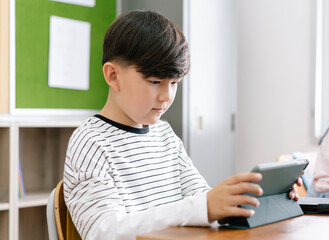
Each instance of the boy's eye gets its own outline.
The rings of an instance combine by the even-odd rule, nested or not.
[[[172,81],[171,84],[174,85],[178,85],[182,82],[180,81]]]
[[[159,84],[161,82],[159,81],[150,81],[151,84]]]

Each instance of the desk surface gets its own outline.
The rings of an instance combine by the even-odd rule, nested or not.
[[[226,227],[221,227],[217,229],[196,227],[173,227],[160,231],[139,235],[136,240],[167,240],[171,239],[184,240],[188,239],[191,240],[197,240],[201,239],[205,240],[222,239],[247,239],[258,240],[262,239],[271,240],[275,239],[282,240],[292,240],[296,239],[298,240],[309,239],[314,240],[325,239],[329,239],[329,215],[306,215],[294,218],[263,226],[251,229],[242,230],[240,229],[230,229]]]

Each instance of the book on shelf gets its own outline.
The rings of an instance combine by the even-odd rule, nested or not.
[[[20,199],[24,198],[25,194],[25,190],[23,176],[21,166],[20,160],[19,162],[19,169],[18,174],[19,190],[18,195],[19,193],[19,199]]]

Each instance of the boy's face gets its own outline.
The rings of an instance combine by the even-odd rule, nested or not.
[[[117,111],[120,123],[130,126],[140,128],[146,125],[155,124],[171,105],[175,97],[178,83],[182,79],[159,79],[154,77],[144,78],[142,74],[136,71],[135,66],[130,66],[126,67],[120,66],[118,71],[117,78],[119,89],[115,94],[116,95]]]

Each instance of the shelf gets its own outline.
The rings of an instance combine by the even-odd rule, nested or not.
[[[63,119],[58,119],[58,121],[54,120],[55,119],[50,120],[44,119],[42,119],[38,122],[34,122],[36,121],[30,122],[27,121],[23,122],[17,122],[17,123],[19,127],[32,128],[70,128],[74,127],[75,128],[80,125],[83,120],[67,120],[63,121]]]
[[[27,240],[31,239],[36,240],[41,240],[48,239],[47,221],[46,216],[46,206],[43,206],[39,207],[23,208],[19,209],[19,240]]]
[[[0,120],[0,128],[3,128],[10,127],[10,123],[6,122],[1,122]]]
[[[46,208],[51,191],[55,188],[58,183],[63,177],[65,159],[68,142],[73,132],[81,123],[84,119],[77,117],[45,117],[13,116],[0,114],[0,239],[21,240],[39,240],[48,239],[48,235],[46,213]],[[21,199],[17,196],[10,198],[10,194],[18,194],[18,169],[19,163],[21,168],[23,181],[25,189],[25,196]],[[11,187],[14,192],[10,192]]]
[[[10,206],[9,203],[0,203],[0,211],[2,211],[9,210]]]
[[[4,114],[0,114],[0,126],[9,126],[11,122],[12,123],[19,123],[20,126],[35,126],[39,127],[43,126],[48,127],[46,126],[61,127],[75,127],[79,126],[81,122],[90,117],[89,115],[83,116],[51,116],[53,117],[45,116],[38,116],[18,115]]]
[[[19,200],[18,207],[21,208],[35,207],[42,206],[46,206],[47,204],[50,193],[51,192],[39,192],[41,193],[36,193],[26,194],[24,198],[20,199]]]
[[[9,128],[7,127],[0,127],[0,203],[10,202],[9,201]]]
[[[59,128],[47,127],[19,127],[19,155],[26,194],[37,192],[48,192],[50,193],[57,184],[63,177],[64,165],[66,153],[67,145],[70,137],[75,128],[69,128],[63,127]]]
[[[9,239],[9,211],[0,211],[0,230],[1,236],[0,234],[1,239]]]

